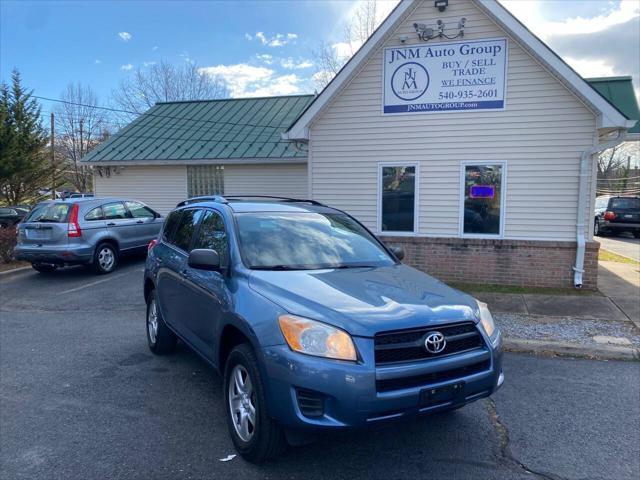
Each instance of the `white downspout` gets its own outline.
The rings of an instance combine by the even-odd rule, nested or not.
[[[585,220],[587,197],[587,180],[589,176],[590,161],[592,156],[610,148],[614,147],[625,140],[627,129],[619,129],[617,137],[613,140],[595,146],[585,151],[581,154],[579,179],[579,192],[576,231],[577,243],[575,267],[573,267],[574,273],[574,284],[575,288],[581,288],[583,283],[584,263],[586,240],[586,225]]]

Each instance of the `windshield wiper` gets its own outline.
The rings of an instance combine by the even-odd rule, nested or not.
[[[269,266],[254,266],[250,267],[251,269],[256,270],[275,270],[279,271],[296,270],[306,270],[306,268],[302,268],[288,265],[273,265]]]
[[[362,264],[343,264],[331,267],[328,268],[337,269],[342,269],[361,268],[374,268],[378,267],[376,265]]]

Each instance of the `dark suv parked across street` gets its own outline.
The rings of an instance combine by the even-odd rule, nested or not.
[[[149,246],[144,279],[144,293],[147,304],[147,340],[152,353],[161,354],[172,351],[179,337],[224,377],[224,401],[229,431],[238,452],[250,461],[261,462],[276,455],[289,443],[305,442],[310,432],[341,430],[458,408],[495,392],[503,384],[501,336],[486,305],[399,261],[405,256],[400,247],[388,248],[353,217],[313,201],[248,197],[202,197],[183,202],[168,215],[160,237]]]
[[[161,215],[142,203],[132,200],[112,198],[88,198],[48,201],[37,204],[25,219],[18,225],[18,241],[15,249],[16,259],[31,262],[34,269],[43,273],[55,271],[58,267],[77,264],[92,265],[98,273],[111,273],[117,266],[119,256],[124,253],[144,251],[150,241],[158,235],[163,222]]]
[[[596,198],[595,208],[594,235],[600,236],[601,235],[625,232],[626,231],[632,233],[636,238],[640,238],[640,197],[601,196]]]

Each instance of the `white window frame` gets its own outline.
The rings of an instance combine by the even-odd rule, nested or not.
[[[416,236],[419,230],[419,199],[420,183],[419,162],[379,162],[377,168],[378,168],[377,177],[377,209],[376,230],[378,235],[399,236]],[[410,232],[402,231],[398,232],[394,231],[382,231],[382,212],[383,192],[382,171],[384,167],[415,167],[414,196],[414,229]]]
[[[507,174],[507,160],[482,160],[480,161],[463,161],[460,163],[459,196],[459,229],[458,233],[459,237],[464,238],[497,239],[504,239],[506,211]],[[473,165],[500,165],[502,169],[500,195],[501,193],[500,204],[500,226],[498,234],[492,234],[464,233],[464,213],[465,191],[465,173],[466,167]]]

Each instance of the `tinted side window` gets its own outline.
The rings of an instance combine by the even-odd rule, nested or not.
[[[199,248],[216,250],[220,256],[220,261],[222,266],[228,266],[228,251],[226,231],[223,219],[219,213],[210,210],[206,210],[203,215],[198,232],[193,244],[194,249]]]
[[[125,201],[126,206],[133,217],[134,218],[154,218],[155,216],[153,211],[149,208],[137,202],[129,201]]]
[[[175,228],[180,218],[182,211],[173,211],[167,216],[163,227],[162,236],[162,240],[168,243],[173,243],[173,240],[175,232]]]
[[[85,216],[84,219],[87,221],[103,220],[103,216],[102,207],[96,207],[88,212]]]
[[[129,218],[126,210],[124,206],[121,202],[113,202],[115,203],[110,203],[102,206],[104,214],[104,219],[108,220],[113,219],[120,219]]]
[[[189,248],[192,237],[199,220],[203,212],[202,210],[185,210],[182,214],[174,236],[173,243],[175,246],[187,252],[191,250]]]

